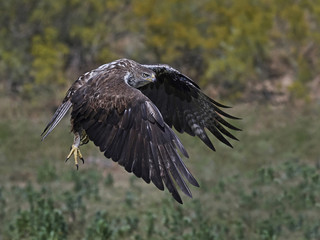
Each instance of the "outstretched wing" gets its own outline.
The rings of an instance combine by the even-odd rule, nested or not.
[[[237,140],[225,127],[234,130],[240,130],[223,119],[221,116],[232,119],[238,119],[221,110],[220,108],[228,108],[228,107],[217,102],[202,93],[198,85],[189,78],[167,65],[142,65],[156,72],[156,81],[138,89],[145,95],[155,104],[160,111],[166,123],[171,127],[173,126],[181,133],[185,132],[193,136],[197,136],[209,147],[213,150],[215,149],[211,141],[205,131],[205,127],[219,140],[229,146],[232,147],[231,143],[224,137],[226,136],[232,139]]]
[[[182,201],[176,188],[175,182],[185,194],[191,197],[191,193],[184,179],[185,177],[193,186],[199,186],[197,182],[187,168],[177,152],[177,148],[184,156],[188,157],[187,153],[177,136],[173,132],[164,121],[159,111],[153,103],[138,90],[130,87],[126,84],[107,86],[100,85],[99,89],[95,89],[89,84],[76,91],[71,99],[73,106],[71,117],[73,122],[74,128],[81,128],[85,130],[90,140],[96,144],[108,159],[110,158],[121,165],[129,172],[133,172],[138,177],[143,178],[148,184],[151,180],[158,189],[164,190],[164,184],[176,200],[182,204]],[[103,82],[112,82],[107,80]]]

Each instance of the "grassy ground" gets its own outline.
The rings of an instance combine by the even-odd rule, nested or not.
[[[91,144],[81,148],[87,162],[76,171],[72,161],[63,163],[73,139],[70,133],[68,119],[64,120],[59,126],[44,142],[40,142],[40,135],[51,113],[41,111],[41,104],[13,101],[5,98],[1,100],[0,139],[0,240],[13,239],[165,239],[320,239],[320,120],[320,106],[309,106],[305,108],[246,105],[237,106],[229,112],[244,119],[235,123],[244,131],[235,133],[241,142],[233,142],[234,150],[216,142],[217,153],[213,153],[197,139],[185,135],[180,136],[191,157],[185,161],[201,185],[199,189],[192,187],[193,200],[183,196],[184,205],[180,205],[175,202],[167,191],[162,192],[127,173],[118,165],[107,159]]]

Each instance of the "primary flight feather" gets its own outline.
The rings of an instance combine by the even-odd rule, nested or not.
[[[200,186],[185,165],[179,154],[188,158],[188,154],[179,139],[173,131],[172,126],[179,132],[185,132],[193,136],[197,136],[211,149],[216,150],[205,131],[205,127],[220,141],[231,147],[230,143],[225,137],[237,140],[226,128],[234,130],[240,130],[226,121],[223,117],[237,119],[221,110],[228,107],[215,101],[202,93],[198,85],[185,75],[167,65],[142,65],[132,60],[124,59],[119,59],[84,74],[72,84],[63,101],[56,111],[52,119],[48,124],[42,134],[42,141],[53,130],[72,106],[71,118],[72,130],[74,134],[74,141],[67,159],[74,155],[75,163],[78,169],[78,158],[84,161],[79,148],[80,144],[84,144],[91,140],[105,156],[120,164],[129,172],[133,172],[137,177],[142,178],[148,183],[152,182],[158,189],[164,190],[165,185],[176,201],[183,203],[176,187],[177,185],[187,196],[193,197],[185,180],[195,186]]]

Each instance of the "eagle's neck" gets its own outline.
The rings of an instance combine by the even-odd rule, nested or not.
[[[133,74],[129,71],[128,70],[124,76],[124,82],[131,87],[135,87],[136,88]]]

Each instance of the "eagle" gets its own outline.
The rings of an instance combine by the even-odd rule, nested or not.
[[[241,130],[224,119],[239,119],[220,109],[229,107],[219,103],[209,97],[201,91],[199,86],[191,79],[177,70],[165,64],[151,65],[143,65],[128,59],[120,59],[101,66],[80,76],[71,86],[67,92],[65,97],[41,135],[43,140],[47,137],[71,108],[71,124],[74,140],[66,162],[73,154],[76,167],[78,170],[78,159],[84,163],[84,159],[78,147],[91,141],[103,152],[105,157],[111,159],[124,167],[126,171],[131,172],[148,183],[152,182],[158,189],[162,190],[166,187],[176,201],[182,204],[182,200],[177,189],[178,186],[183,193],[192,198],[192,194],[186,182],[198,187],[200,186],[183,161],[181,157],[189,157],[186,150],[172,128],[174,128],[179,132],[199,137],[211,150],[216,151],[214,146],[206,133],[205,128],[209,130],[216,138],[228,146],[233,147],[226,138],[239,140],[226,129]]]

